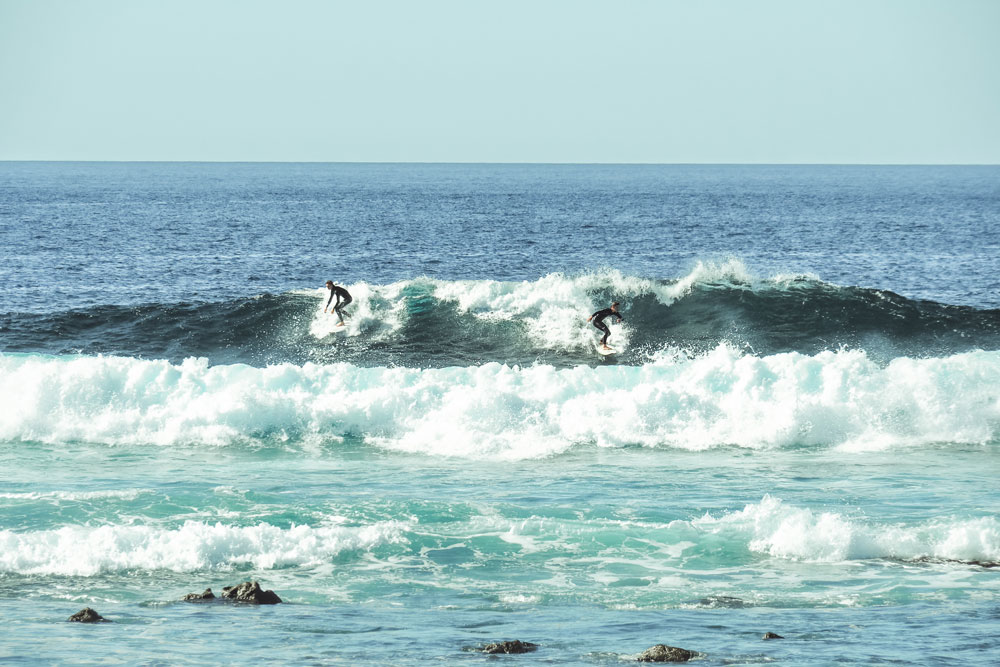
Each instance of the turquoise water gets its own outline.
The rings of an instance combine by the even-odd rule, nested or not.
[[[1,165],[0,239],[11,249],[0,315],[0,468],[0,662],[7,664],[361,664],[492,663],[618,665],[658,642],[698,651],[700,664],[994,664],[1000,660],[1000,451],[1000,303],[996,298],[1000,214],[997,169],[510,167],[326,165],[12,165]],[[249,580],[275,591],[284,602],[274,606],[182,602],[182,596]],[[586,316],[618,299],[626,320],[611,326],[617,356],[598,357]],[[320,284],[341,275],[355,298],[346,332],[334,333]],[[505,638],[535,642],[536,652],[496,658],[474,649]],[[620,234],[617,250],[595,251],[587,228],[611,220]],[[114,622],[91,626],[65,620],[87,605]],[[346,240],[333,256],[316,241]],[[251,254],[269,271],[248,273]]]
[[[655,643],[664,642],[706,652],[711,662],[773,660],[825,665],[834,659],[928,661],[925,654],[983,662],[993,648],[983,633],[997,621],[997,572],[953,561],[994,555],[999,524],[987,511],[996,501],[996,470],[985,447],[930,447],[901,459],[895,452],[757,452],[723,448],[709,452],[585,448],[556,458],[511,464],[477,463],[371,451],[356,440],[307,456],[295,451],[179,451],[147,446],[119,450],[22,444],[2,450],[5,467],[24,460],[27,446],[34,465],[19,473],[20,485],[1,499],[13,531],[3,533],[3,567],[22,574],[4,577],[4,602],[19,652],[8,650],[4,659],[76,661],[84,654],[134,660],[156,645],[156,657],[166,662],[201,661],[221,643],[240,645],[239,661],[278,655],[289,661],[394,662],[482,660],[463,649],[501,638],[522,637],[545,647],[525,659],[568,664],[612,664]],[[250,609],[176,602],[184,594],[245,579],[260,579],[289,605]],[[96,628],[57,624],[67,614],[89,604],[116,623]],[[759,641],[766,630],[785,636],[782,643]],[[13,617],[28,605],[30,615]]]

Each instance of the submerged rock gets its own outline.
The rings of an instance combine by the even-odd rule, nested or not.
[[[279,596],[271,590],[263,591],[257,581],[251,582],[247,581],[235,586],[224,587],[222,591],[222,597],[233,600],[255,604],[275,604],[283,602]]]
[[[762,639],[766,640],[779,639],[783,639],[784,637],[775,633],[771,632],[767,632],[763,635]]]
[[[524,642],[517,639],[512,641],[504,641],[496,643],[487,644],[479,649],[482,653],[497,654],[517,654],[535,651],[539,645],[529,642]]]
[[[738,609],[748,606],[744,600],[735,597],[720,595],[712,595],[697,601],[698,605],[714,608],[731,608]]]
[[[211,588],[207,588],[203,593],[193,593],[185,595],[181,600],[188,601],[198,601],[213,600],[217,598],[212,591]]]
[[[661,644],[652,647],[640,654],[636,661],[645,662],[685,662],[690,660],[698,655],[698,653],[684,649]]]
[[[104,622],[112,622],[103,617],[94,609],[87,607],[68,618],[68,621],[73,622],[89,623]]]

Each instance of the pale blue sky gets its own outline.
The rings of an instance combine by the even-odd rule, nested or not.
[[[446,1],[0,0],[0,160],[400,161],[744,163],[1000,163],[1000,0],[854,0]]]

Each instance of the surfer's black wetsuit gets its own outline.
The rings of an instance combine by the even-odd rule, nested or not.
[[[604,336],[601,340],[601,344],[606,346],[608,338],[610,334],[610,330],[603,320],[612,315],[617,317],[619,322],[623,321],[623,317],[620,313],[616,312],[610,308],[607,308],[596,312],[591,317],[592,323],[595,327],[604,332]]]
[[[335,285],[331,289],[331,293],[326,305],[327,309],[336,295],[337,300],[334,306],[334,312],[336,312],[342,324],[345,313],[341,310],[353,301],[352,297],[345,288]]]

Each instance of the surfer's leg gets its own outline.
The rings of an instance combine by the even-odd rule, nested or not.
[[[595,327],[604,332],[604,335],[601,340],[601,343],[603,347],[607,348],[607,340],[610,334],[610,330],[606,324],[602,322],[593,324]]]
[[[343,310],[348,305],[354,300],[348,297],[341,301],[340,303],[335,309],[340,319],[339,325],[343,325],[345,317],[349,318],[351,316]]]

